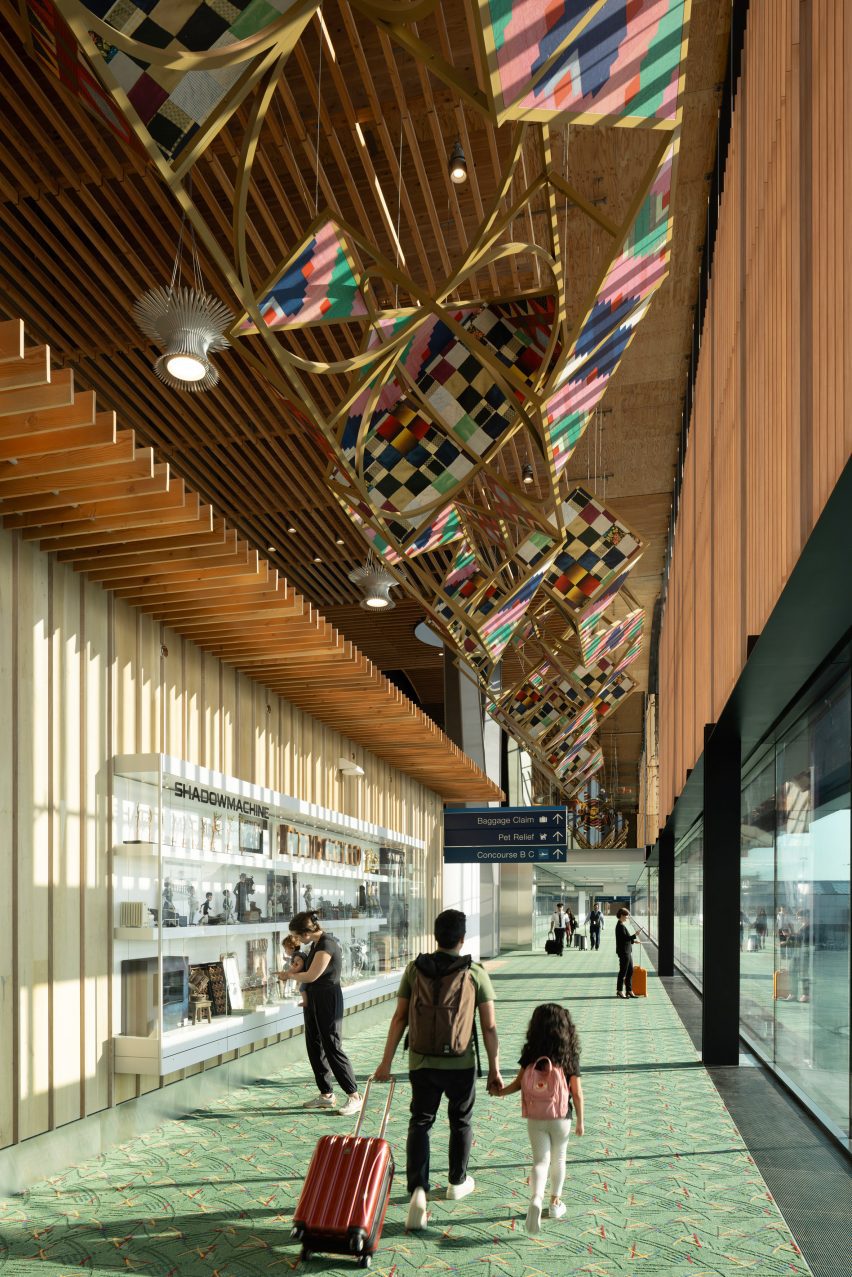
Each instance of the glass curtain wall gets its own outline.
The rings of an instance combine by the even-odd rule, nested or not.
[[[852,728],[849,674],[822,693],[746,772],[742,791],[741,1014],[743,1035],[840,1137],[848,1141],[850,1121],[850,741]]]
[[[635,919],[656,943],[658,928],[658,881],[659,871],[656,866],[647,866],[642,872],[637,881],[634,893],[634,903],[632,912]]]
[[[675,845],[674,886],[674,958],[676,963],[700,989],[703,985],[703,821],[699,819],[686,835]]]

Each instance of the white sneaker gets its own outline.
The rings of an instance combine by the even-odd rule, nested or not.
[[[526,1232],[531,1235],[535,1235],[541,1233],[541,1219],[542,1209],[541,1202],[534,1199],[532,1199],[528,1208],[525,1223]]]
[[[346,1102],[339,1110],[339,1115],[345,1117],[349,1117],[359,1113],[363,1105],[363,1099],[360,1094],[356,1094],[349,1097]]]
[[[418,1188],[412,1193],[406,1222],[406,1228],[413,1231],[425,1229],[427,1222],[427,1199],[425,1189]]]
[[[475,1180],[469,1174],[461,1184],[448,1184],[446,1195],[446,1200],[460,1200],[474,1191],[475,1187]]]
[[[327,1095],[320,1094],[307,1101],[301,1106],[306,1109],[321,1108],[332,1108],[336,1106],[336,1101],[333,1095]]]
[[[549,1217],[552,1219],[560,1219],[565,1216],[567,1209],[565,1203],[561,1201],[555,1202],[551,1202],[549,1209]]]

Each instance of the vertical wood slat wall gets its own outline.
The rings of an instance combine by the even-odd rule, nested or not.
[[[424,924],[431,932],[435,908],[428,885],[440,880],[440,834],[443,805],[439,796],[149,618],[137,612],[15,534],[0,530],[0,703],[5,709],[0,738],[0,840],[4,906],[0,937],[0,1149],[97,1112],[159,1085],[159,1081],[111,1074],[110,1032],[119,1008],[113,1005],[111,900],[109,878],[111,759],[117,753],[165,752],[403,832],[426,842],[426,852],[414,852],[420,882],[426,885]],[[352,754],[365,770],[363,781],[339,776],[337,760]],[[423,949],[428,936],[412,938]]]
[[[844,0],[751,0],[727,162],[668,589],[660,641],[660,819],[663,823],[703,747],[703,726],[717,719],[745,663],[749,635],[759,635],[849,456],[852,445],[852,84],[852,7]]]

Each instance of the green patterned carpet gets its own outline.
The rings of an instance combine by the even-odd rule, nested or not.
[[[616,1275],[803,1274],[810,1272],[659,981],[649,973],[649,998],[628,1003],[614,998],[613,956],[609,946],[599,953],[571,952],[561,959],[520,954],[489,964],[495,983],[505,1076],[511,1078],[530,1011],[540,1000],[566,1000],[579,1025],[582,1043],[587,1135],[571,1141],[565,1191],[568,1215],[531,1239],[524,1234],[529,1150],[517,1095],[506,1100],[477,1099],[472,1167],[478,1191],[458,1204],[441,1200],[446,1172],[446,1124],[439,1119],[433,1144],[434,1197],[425,1234],[405,1234],[405,1174],[397,1176],[374,1272],[387,1277],[409,1277],[418,1271],[477,1277],[562,1277],[566,1274]],[[0,1274],[78,1271],[226,1277],[282,1273],[355,1273],[354,1262],[322,1258],[300,1265],[298,1247],[289,1241],[290,1217],[317,1134],[341,1129],[343,1121],[331,1113],[302,1113],[301,1102],[315,1094],[306,1065],[293,1064],[265,1082],[254,1084],[56,1178],[42,1181],[14,1200],[0,1200]],[[380,1056],[385,1031],[380,1026],[353,1033],[349,1022],[349,1049],[361,1076]],[[406,1080],[397,1092],[391,1129],[397,1163],[403,1167],[408,1091]]]

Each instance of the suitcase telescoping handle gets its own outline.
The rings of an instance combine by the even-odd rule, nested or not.
[[[385,1134],[390,1114],[391,1104],[395,1087],[395,1079],[391,1076],[388,1086],[388,1091],[378,1138],[383,1139]],[[363,1101],[354,1133],[356,1137],[360,1135],[364,1117],[367,1107],[373,1079],[369,1078],[364,1091]]]

